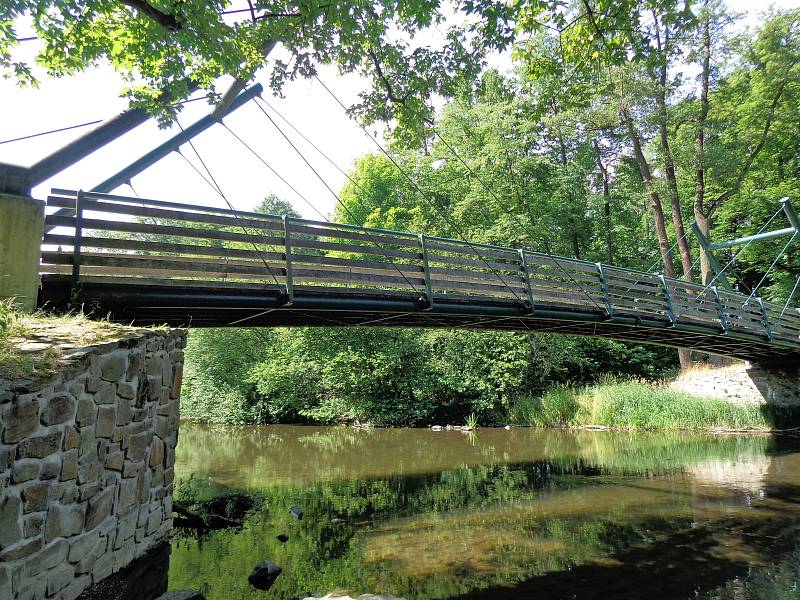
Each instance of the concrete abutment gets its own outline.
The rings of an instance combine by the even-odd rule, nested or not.
[[[44,202],[27,197],[0,193],[0,300],[11,298],[24,310],[31,312],[36,308],[39,283],[40,248],[44,224]]]
[[[0,380],[0,599],[45,598],[73,599],[92,586],[168,540],[172,525],[172,497],[185,331],[147,330],[118,341],[72,351],[57,375],[46,379]]]
[[[737,363],[726,367],[689,370],[682,374],[671,384],[673,388],[698,396],[723,399],[736,404],[745,404],[792,408],[800,408],[800,365],[787,363],[779,364],[763,364]]]

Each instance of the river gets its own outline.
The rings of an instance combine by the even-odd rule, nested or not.
[[[183,422],[175,461],[178,494],[197,499],[239,490],[260,498],[259,507],[248,514],[241,529],[214,530],[203,537],[179,535],[173,540],[169,569],[169,590],[192,589],[203,591],[209,600],[268,598],[292,600],[329,593],[386,593],[405,598],[735,598],[739,600],[796,597],[800,563],[800,445],[793,437],[715,435],[680,432],[642,433],[481,428],[474,432],[303,426],[226,427]],[[270,592],[258,592],[246,580],[256,563],[268,559],[284,570]],[[304,511],[302,520],[293,519],[288,510],[296,505]],[[275,537],[283,533],[290,537],[284,544]]]

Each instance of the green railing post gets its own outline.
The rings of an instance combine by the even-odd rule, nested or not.
[[[768,316],[765,305],[762,298],[758,297],[755,299],[759,305],[761,313],[762,322],[764,326],[767,337],[770,340],[772,340],[773,336]]]
[[[82,236],[83,207],[84,195],[82,190],[79,190],[76,195],[75,228],[73,246],[73,256],[72,283],[73,293],[76,293],[79,287],[80,281],[81,256]]]
[[[719,317],[720,321],[720,326],[723,332],[726,333],[728,332],[728,324],[727,319],[725,315],[724,308],[720,297],[718,288],[716,286],[712,286],[711,289],[713,291],[715,298],[715,302]]]
[[[531,315],[535,312],[535,307],[532,287],[532,283],[527,263],[527,261],[524,249],[519,249],[519,253],[520,257],[524,280],[524,285]]]
[[[425,285],[425,292],[426,296],[424,299],[427,304],[427,309],[429,310],[433,308],[434,302],[428,258],[428,252],[425,234],[418,234],[421,250],[420,257],[422,261],[423,270]]]
[[[670,323],[674,325],[677,323],[677,318],[675,314],[667,282],[665,277],[662,273],[659,277],[664,295],[665,306]]]
[[[287,295],[289,304],[294,303],[293,275],[290,236],[290,217],[284,215],[283,218],[284,233],[285,253],[286,288]]]
[[[613,314],[613,306],[610,297],[603,264],[599,262],[596,265],[598,269],[599,278],[607,315],[610,318]]]

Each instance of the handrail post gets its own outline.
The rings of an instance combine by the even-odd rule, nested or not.
[[[762,298],[758,297],[757,296],[756,300],[759,305],[761,313],[762,322],[764,326],[767,337],[770,341],[773,339],[773,335],[769,321],[768,314],[767,314],[765,305]]]
[[[428,252],[425,234],[419,234],[418,238],[419,238],[421,250],[421,256],[425,285],[425,292],[426,296],[424,299],[427,304],[426,310],[429,310],[433,308],[434,300],[431,281],[428,257]]]
[[[294,300],[293,275],[290,236],[290,217],[284,214],[283,219],[285,252],[286,290],[289,304],[292,304]]]
[[[671,297],[666,279],[664,275],[660,273],[659,277],[664,295],[665,305],[668,317],[671,324],[674,325],[677,323],[677,318],[674,312],[674,308],[672,302]]]
[[[715,297],[715,301],[720,321],[720,326],[724,334],[728,332],[728,323],[725,314],[721,299],[719,295],[719,291],[716,286],[712,286],[711,289],[713,292]]]
[[[599,262],[596,265],[598,269],[599,278],[607,315],[609,318],[613,316],[613,305],[611,301],[603,264]]]
[[[535,307],[531,280],[524,249],[519,249],[519,253],[520,257],[524,280],[524,286],[528,301],[530,314],[535,313]]]
[[[79,190],[76,195],[75,226],[73,245],[73,253],[72,284],[73,294],[77,293],[80,283],[80,277],[81,257],[83,209],[84,194],[82,190]]]

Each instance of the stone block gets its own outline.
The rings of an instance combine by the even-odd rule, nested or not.
[[[12,598],[11,585],[11,569],[9,565],[4,565],[0,564],[0,598]]]
[[[100,544],[101,538],[99,531],[91,531],[70,539],[69,544],[68,560],[72,563],[77,563],[85,556],[93,554],[97,545]]]
[[[79,489],[75,481],[69,481],[65,482],[61,499],[62,504],[70,504],[75,502],[79,497]]]
[[[117,397],[117,384],[102,382],[98,390],[94,395],[94,402],[99,405],[115,404]]]
[[[130,401],[135,399],[137,395],[137,387],[132,383],[126,383],[117,383],[117,396],[126,399]]]
[[[97,481],[103,476],[103,463],[97,460],[86,461],[84,464],[79,464],[77,480],[78,484],[85,484]]]
[[[169,417],[160,415],[154,417],[154,429],[155,433],[159,438],[164,439],[168,437],[170,432],[170,424]]]
[[[116,491],[115,487],[109,487],[94,496],[88,503],[88,509],[86,515],[86,530],[90,530],[96,527],[111,514]]]
[[[174,468],[170,467],[172,468],[165,469],[164,474],[164,485],[167,486],[172,484],[174,480]]]
[[[79,453],[77,449],[73,449],[64,453],[63,458],[60,477],[61,481],[73,480],[76,479],[78,472],[78,467]]]
[[[12,483],[22,483],[33,479],[38,476],[41,463],[41,461],[34,459],[23,459],[15,462],[11,471],[11,479]]]
[[[91,583],[91,578],[87,573],[73,578],[72,582],[60,592],[59,600],[77,600],[86,589],[90,587]]]
[[[150,461],[150,467],[163,466],[165,455],[165,446],[162,440],[157,437],[154,437],[151,444]]]
[[[23,534],[25,538],[31,538],[39,535],[42,533],[45,519],[45,513],[34,513],[26,515],[23,519]]]
[[[105,468],[121,472],[123,468],[124,462],[124,458],[125,454],[122,450],[108,454],[105,458]]]
[[[144,467],[143,463],[126,460],[124,464],[122,473],[124,478],[138,477],[138,475]]]
[[[100,362],[100,376],[104,381],[111,382],[117,382],[126,373],[128,365],[127,353],[123,352],[115,352],[101,357]]]
[[[128,368],[126,374],[126,381],[132,381],[138,374],[143,372],[144,358],[144,353],[140,350],[129,353],[128,362]]]
[[[79,486],[80,501],[83,502],[91,498],[99,492],[101,488],[101,484],[98,482],[90,482]]]
[[[97,407],[93,398],[88,395],[84,395],[78,400],[77,405],[76,417],[75,418],[77,425],[83,428],[93,425],[96,421]]]
[[[180,398],[181,388],[182,388],[183,370],[183,364],[177,364],[174,366],[173,379],[170,394],[170,398],[176,400]]]
[[[3,442],[7,444],[16,443],[29,436],[36,431],[39,425],[38,404],[35,400],[29,398],[25,399],[19,396],[16,400],[3,406],[0,410],[0,420],[2,420],[4,428],[3,435]]]
[[[22,515],[22,502],[20,498],[12,495],[5,495],[0,500],[0,550],[17,543],[22,539],[21,517]]]
[[[69,542],[63,538],[59,538],[45,546],[39,554],[35,565],[31,563],[26,564],[26,575],[32,576],[57,566],[67,559],[69,548]]]
[[[73,582],[74,574],[74,567],[68,564],[63,564],[47,572],[47,596],[53,596]]]
[[[132,420],[133,413],[130,401],[124,398],[118,397],[116,405],[117,409],[116,422],[117,425],[122,426],[128,425]]]
[[[138,511],[135,510],[119,519],[114,546],[115,549],[120,548],[126,543],[132,540],[137,525]]]
[[[40,550],[42,543],[42,539],[40,535],[38,537],[21,541],[12,546],[7,547],[0,551],[0,562],[9,562],[19,560],[32,555]]]
[[[117,410],[115,405],[108,405],[98,407],[96,428],[95,432],[98,437],[110,438],[114,432],[117,421]]]
[[[128,439],[127,458],[134,461],[140,461],[144,459],[146,450],[150,446],[153,435],[151,431],[144,431],[134,435],[130,435]]]
[[[158,487],[164,485],[164,470],[163,465],[160,464],[152,469],[153,474],[152,481],[152,487]]]
[[[146,526],[146,534],[149,535],[154,532],[157,531],[161,524],[163,519],[163,515],[162,508],[158,507],[155,511],[151,512],[148,518]]]
[[[60,450],[62,439],[62,432],[57,430],[27,438],[19,442],[17,448],[17,458],[43,458]]]
[[[50,483],[45,482],[33,483],[28,485],[23,489],[22,496],[25,502],[24,509],[24,513],[30,513],[43,511],[47,508],[48,500],[48,494]]]
[[[92,577],[93,581],[99,581],[106,578],[111,575],[114,569],[114,559],[112,553],[106,553],[97,558],[97,559],[92,570]]]
[[[85,384],[85,388],[86,392],[93,393],[98,392],[101,388],[104,383],[99,377],[90,373],[89,377],[86,380]]]
[[[39,473],[39,478],[43,480],[49,480],[58,478],[61,472],[62,464],[62,458],[60,454],[56,453],[51,455],[42,461]]]
[[[61,393],[54,396],[47,400],[41,411],[40,419],[42,424],[46,426],[65,423],[67,421],[71,420],[75,417],[77,404],[75,398],[65,393]]]
[[[81,456],[87,456],[96,451],[96,436],[95,429],[91,428],[87,428],[80,432],[80,442],[79,451]]]
[[[133,544],[125,544],[117,550],[113,550],[113,559],[114,571],[118,571],[127,566],[133,560],[135,549]]]
[[[51,502],[48,508],[45,526],[45,541],[49,542],[58,537],[68,537],[80,533],[83,529],[85,517],[85,506],[79,505],[64,505]]]

